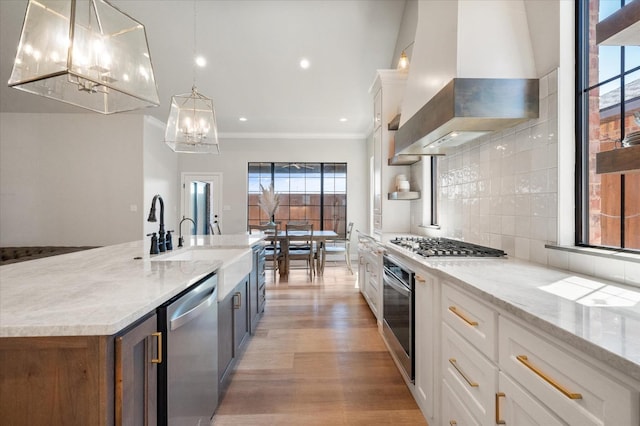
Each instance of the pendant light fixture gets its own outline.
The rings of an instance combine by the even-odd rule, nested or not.
[[[126,111],[159,105],[158,94],[144,26],[104,0],[29,0],[17,52],[8,86],[105,114]]]
[[[409,64],[409,59],[405,51],[415,43],[412,42],[402,50],[397,67],[398,70],[407,72],[409,68],[410,62]]]
[[[212,99],[200,94],[197,90],[195,82],[196,78],[196,6],[197,2],[194,0],[194,48],[192,61],[193,71],[193,84],[191,92],[173,96],[171,100],[171,107],[165,134],[165,142],[173,151],[183,153],[202,153],[219,154],[219,145],[215,115]]]

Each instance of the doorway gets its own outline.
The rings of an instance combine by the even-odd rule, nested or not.
[[[182,201],[181,217],[191,218],[194,222],[194,224],[188,221],[183,226],[182,235],[201,235],[222,234],[221,215],[221,203],[222,173],[182,173]]]

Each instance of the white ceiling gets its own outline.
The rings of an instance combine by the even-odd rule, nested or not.
[[[195,44],[198,52],[208,60],[207,67],[196,70],[196,84],[200,93],[213,98],[221,137],[361,137],[367,133],[371,124],[371,99],[368,90],[375,76],[375,69],[390,68],[406,0],[197,0],[197,32]],[[190,92],[193,81],[194,0],[112,0],[113,4],[145,25],[161,103],[160,107],[142,111],[166,122],[171,95]],[[0,80],[7,82],[11,73],[27,0],[0,0]],[[79,108],[10,88],[5,84],[0,85],[0,112],[85,112]],[[304,71],[298,66],[302,56],[309,59],[311,67]],[[249,121],[239,122],[239,116],[247,117]],[[348,122],[339,122],[343,116]]]

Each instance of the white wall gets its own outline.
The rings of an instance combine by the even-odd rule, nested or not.
[[[347,220],[354,222],[357,229],[367,229],[367,204],[368,170],[366,140],[305,140],[283,139],[223,139],[221,143],[221,153],[217,155],[197,155],[181,154],[179,161],[180,172],[219,172],[223,173],[222,204],[225,208],[222,212],[221,227],[224,234],[246,232],[247,222],[247,168],[249,162],[346,162],[348,175],[347,190],[348,194],[347,209]]]
[[[169,205],[167,218],[175,223],[178,187],[177,156],[162,143],[162,122],[134,114],[103,115],[87,113],[75,114],[30,114],[2,113],[0,117],[0,246],[60,245],[64,246],[87,245],[107,245],[141,239],[144,233],[157,229],[157,224],[145,224],[151,199],[154,193],[161,193]]]
[[[104,116],[97,114],[24,114],[2,113],[0,120],[0,245],[103,245],[138,239],[143,229],[138,212],[132,212],[132,205],[141,208],[142,192],[142,128],[139,115]]]
[[[163,200],[165,208],[165,230],[178,230],[178,224],[180,200],[180,175],[178,171],[178,161],[179,155],[172,151],[164,142],[165,123],[149,116],[144,116],[144,133],[143,137],[144,153],[142,169],[144,177],[143,194],[143,202],[138,215],[143,224],[144,235],[159,230],[159,222],[154,223],[146,222],[154,195],[160,194]],[[158,201],[157,210],[157,219],[160,220],[160,206]],[[177,245],[177,236],[174,244]]]

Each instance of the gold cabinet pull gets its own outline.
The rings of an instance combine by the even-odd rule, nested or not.
[[[426,279],[419,275],[415,275],[415,280],[421,283],[425,283],[426,281]]]
[[[495,406],[496,420],[496,424],[501,424],[499,425],[506,424],[506,422],[505,421],[501,419],[500,411],[500,407],[499,398],[507,396],[502,392],[497,392],[495,396]]]
[[[451,425],[449,426],[453,426],[457,425],[457,421],[455,420],[450,420],[449,424]]]
[[[460,313],[455,306],[450,306],[448,307],[449,311],[450,311],[461,319],[466,323],[471,326],[478,326],[478,322],[470,320]]]
[[[573,400],[578,399],[582,399],[582,395],[579,393],[573,393],[569,391],[552,378],[533,365],[528,359],[527,355],[519,355],[515,358],[519,361],[541,378],[551,385],[567,397]]]
[[[155,363],[158,364],[162,363],[162,333],[160,332],[155,332],[151,334],[151,335],[157,338],[157,358],[151,359],[151,363]]]
[[[478,383],[470,380],[467,376],[459,367],[455,358],[450,358],[449,361],[450,363],[471,387],[478,387],[479,385]]]

